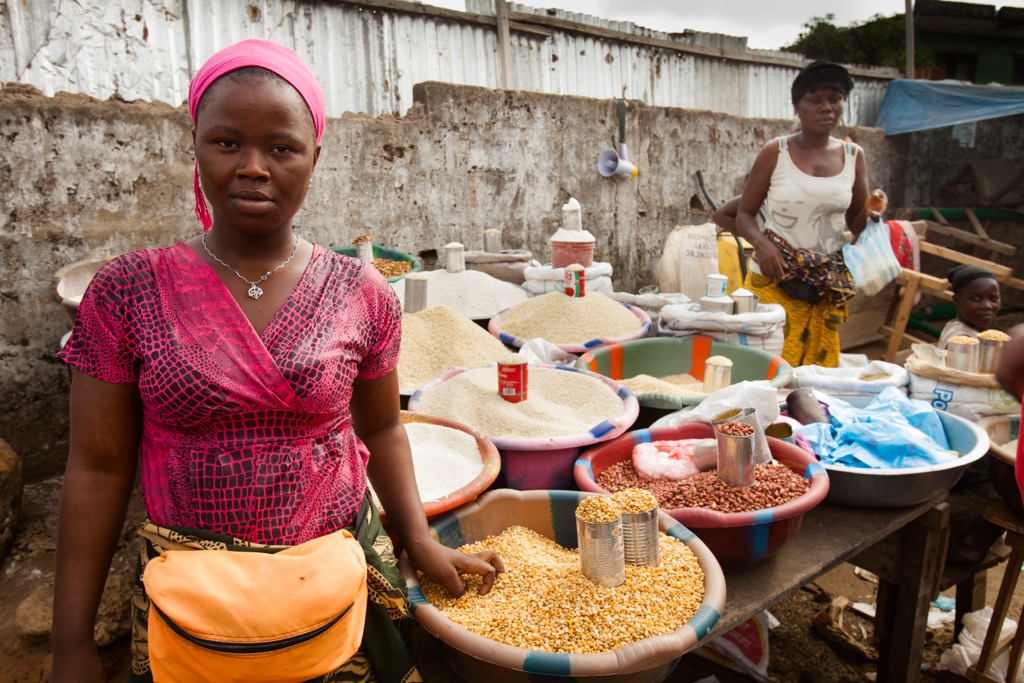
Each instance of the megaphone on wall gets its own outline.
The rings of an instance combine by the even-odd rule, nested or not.
[[[599,155],[598,170],[601,175],[605,177],[617,176],[631,178],[638,175],[638,168],[628,161],[628,151],[625,143],[620,143],[619,153],[612,149],[606,150]]]

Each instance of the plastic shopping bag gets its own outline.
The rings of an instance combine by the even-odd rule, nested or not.
[[[864,230],[854,243],[845,245],[843,249],[844,261],[851,274],[854,289],[857,293],[867,296],[874,296],[901,274],[901,267],[897,258],[892,249],[889,228],[879,219],[869,220]]]

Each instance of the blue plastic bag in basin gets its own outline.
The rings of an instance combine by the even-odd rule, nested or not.
[[[864,408],[856,408],[834,397],[828,399],[828,409],[832,424],[809,424],[795,431],[808,441],[823,463],[850,467],[873,468],[897,468],[924,467],[954,460],[959,456],[951,449],[938,416],[926,403],[909,399],[897,389],[892,387],[883,391]]]

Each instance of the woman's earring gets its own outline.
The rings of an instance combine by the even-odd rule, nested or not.
[[[311,178],[308,185],[308,188],[311,188],[313,180]]]

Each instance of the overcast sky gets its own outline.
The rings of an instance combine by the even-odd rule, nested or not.
[[[638,25],[663,32],[681,32],[689,30],[748,37],[748,47],[760,49],[777,49],[796,40],[807,22],[813,17],[833,13],[835,26],[843,27],[863,22],[878,14],[888,16],[905,13],[906,0],[787,0],[783,3],[763,0],[537,0],[521,2],[532,7],[549,7],[588,14],[606,19],[631,21]],[[423,0],[428,4],[464,11],[464,0]],[[997,6],[1024,7],[1024,0],[1010,0],[1006,2],[981,2],[966,0],[975,4],[987,4]]]

